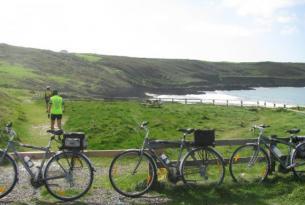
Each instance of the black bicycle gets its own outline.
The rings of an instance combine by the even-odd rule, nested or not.
[[[92,164],[90,161],[80,150],[84,148],[83,139],[84,139],[84,135],[77,133],[64,135],[64,139],[61,139],[61,135],[63,135],[63,131],[49,131],[52,135],[46,147],[39,147],[20,143],[14,140],[16,133],[12,127],[12,122],[6,126],[5,130],[9,136],[6,148],[0,151],[0,198],[4,197],[12,191],[18,180],[18,171],[17,164],[13,157],[7,151],[12,150],[30,176],[30,183],[35,189],[44,185],[50,194],[59,199],[65,201],[69,201],[77,199],[87,193],[91,186],[93,181],[93,173],[94,169]],[[35,166],[31,158],[27,156],[23,157],[16,151],[16,146],[34,149],[44,151],[43,159],[39,165]],[[59,151],[46,162],[46,160],[51,153],[50,149],[52,141],[56,141],[61,144],[61,151]],[[81,138],[77,137],[78,134]]]
[[[277,138],[278,137],[268,137],[264,136],[264,129],[271,126],[265,125],[260,125],[258,126],[254,126],[252,130],[259,130],[258,138],[256,143],[249,143],[241,146],[236,149],[232,155],[230,161],[229,167],[230,173],[232,177],[235,182],[246,183],[250,183],[254,182],[259,183],[265,180],[271,171],[271,156],[275,161],[279,162],[279,168],[282,172],[286,172],[292,171],[297,178],[304,180],[305,178],[305,137],[295,136],[301,130],[297,129],[293,129],[286,131],[291,134],[289,141]],[[288,155],[284,155],[278,147],[278,143],[288,147]]]
[[[175,183],[180,180],[189,185],[218,185],[222,183],[225,173],[225,167],[223,158],[216,150],[210,147],[214,145],[214,130],[208,130],[180,129],[178,130],[184,133],[179,144],[179,152],[178,159],[175,163],[171,163],[166,155],[162,154],[160,157],[156,152],[155,147],[155,143],[167,143],[170,141],[164,141],[160,140],[154,141],[149,140],[149,130],[147,126],[148,122],[143,122],[140,127],[146,131],[143,144],[141,149],[135,149],[126,151],[116,156],[111,163],[109,171],[109,175],[110,181],[114,189],[119,193],[125,196],[132,197],[137,197],[142,195],[148,191],[157,179],[157,164],[167,170],[169,180]],[[192,134],[193,132],[195,136],[195,140],[199,141],[203,139],[202,144],[198,144],[186,141],[186,136]],[[186,154],[182,157],[183,148],[187,150]]]

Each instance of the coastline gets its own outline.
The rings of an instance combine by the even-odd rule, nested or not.
[[[280,107],[292,107],[303,106],[305,103],[305,98],[302,97],[305,92],[305,87],[254,87],[246,90],[227,90],[203,91],[191,94],[186,94],[182,95],[178,94],[164,94],[146,93],[146,96],[164,101],[172,101],[184,103],[211,103],[222,105],[232,105],[247,106]]]

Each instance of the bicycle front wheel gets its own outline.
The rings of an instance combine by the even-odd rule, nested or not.
[[[270,161],[266,151],[255,144],[245,145],[241,146],[236,149],[231,157],[229,167],[230,173],[234,181],[240,183],[259,183],[265,180],[268,174]]]
[[[110,182],[115,190],[119,193],[125,196],[132,197],[137,197],[142,195],[148,191],[154,182],[156,178],[156,168],[154,163],[150,156],[145,153],[141,154],[141,152],[136,150],[131,150],[122,153],[116,156],[113,160],[110,166],[109,173]]]
[[[45,181],[45,185],[50,194],[59,199],[65,201],[69,201],[77,199],[87,193],[91,186],[93,181],[93,169],[90,162],[86,156],[81,153],[75,152],[62,152],[53,156],[46,166],[44,174]]]
[[[183,182],[190,185],[202,185],[213,186],[221,184],[224,178],[225,172],[225,168],[223,159],[220,154],[213,149],[209,147],[201,147],[193,150],[186,154],[181,164],[180,170],[182,177]]]
[[[17,180],[17,167],[15,161],[7,154],[2,153],[4,152],[0,152],[0,198],[4,197],[5,196],[10,193],[16,184]]]

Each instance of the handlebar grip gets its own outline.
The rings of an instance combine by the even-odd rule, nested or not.
[[[140,126],[142,128],[148,125],[150,123],[146,121],[143,121]]]
[[[11,123],[10,121],[6,126],[6,127],[11,128],[13,125],[12,121]]]

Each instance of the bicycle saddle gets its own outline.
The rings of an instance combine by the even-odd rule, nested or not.
[[[58,136],[63,134],[63,130],[47,130],[47,132],[54,135],[58,135]]]
[[[194,129],[190,128],[181,128],[177,130],[186,134],[190,134],[194,132]]]
[[[293,129],[287,130],[287,133],[294,134],[296,134],[300,132],[300,129],[295,128]]]

